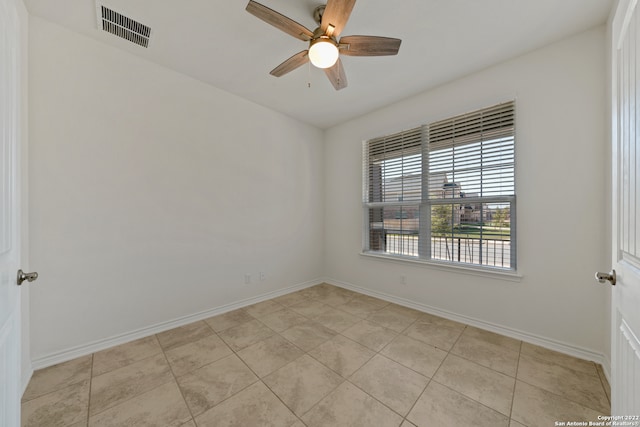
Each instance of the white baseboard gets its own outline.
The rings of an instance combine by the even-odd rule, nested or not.
[[[326,283],[378,298],[404,306],[490,331],[586,360],[601,364],[606,377],[610,382],[610,362],[603,354],[548,338],[515,329],[447,311],[381,292],[372,290],[341,281],[329,278],[321,278],[274,291],[261,295],[157,324],[108,338],[95,341],[34,359],[31,372],[76,358],[181,326],[253,304],[322,283]],[[23,384],[25,388],[29,380],[23,378]]]
[[[146,327],[108,338],[98,340],[85,344],[36,358],[32,360],[32,366],[34,370],[41,369],[84,356],[112,347],[191,323],[270,299],[322,283],[320,278],[284,288],[221,306]]]
[[[458,314],[388,294],[372,290],[344,282],[329,278],[324,278],[323,282],[384,300],[431,314],[500,334],[506,336],[543,347],[582,359],[588,360],[602,365],[606,376],[609,377],[609,372],[610,362],[600,353],[591,350],[568,344],[555,340],[505,326]]]

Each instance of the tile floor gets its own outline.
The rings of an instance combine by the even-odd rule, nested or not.
[[[47,368],[35,373],[22,399],[23,426],[189,426],[362,427],[465,426],[517,427],[553,426],[555,421],[588,421],[610,412],[610,392],[599,365],[465,325],[333,286],[322,284]]]

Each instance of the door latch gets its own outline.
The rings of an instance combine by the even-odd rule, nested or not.
[[[603,283],[603,284],[607,281],[609,281],[612,286],[615,286],[616,282],[616,273],[613,269],[610,273],[606,273],[598,272],[595,273],[595,277],[598,281],[599,283]]]
[[[29,282],[33,282],[34,281],[38,278],[38,272],[24,273],[20,268],[17,273],[17,285],[20,286],[25,280]]]

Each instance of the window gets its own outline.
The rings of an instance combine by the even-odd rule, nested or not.
[[[366,229],[364,240],[364,252],[420,260],[511,270],[516,268],[515,237],[514,102],[508,102],[395,134],[367,141],[364,145],[364,202]]]

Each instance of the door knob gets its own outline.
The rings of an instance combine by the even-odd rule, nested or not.
[[[25,280],[29,282],[33,282],[34,281],[38,278],[38,272],[24,273],[20,268],[17,273],[17,285],[20,286]]]
[[[598,272],[595,273],[595,277],[598,281],[600,283],[604,283],[608,280],[612,286],[615,286],[616,282],[616,273],[613,269],[610,273],[606,273]]]

